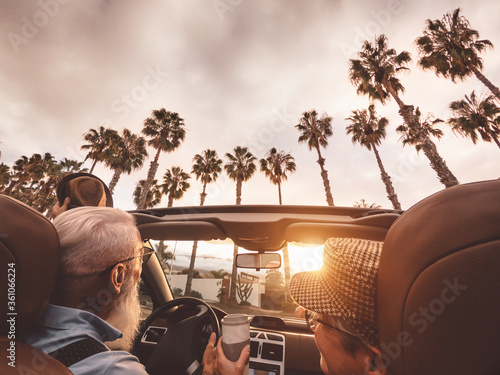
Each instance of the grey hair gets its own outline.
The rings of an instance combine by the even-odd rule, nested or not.
[[[348,353],[353,357],[358,353],[363,351],[370,350],[371,346],[367,339],[355,330],[350,327],[344,320],[339,317],[323,314],[321,314],[322,318],[328,321],[335,329],[335,331],[328,327],[326,327],[327,331],[331,334],[339,338],[341,344],[344,349]]]
[[[56,217],[53,223],[59,236],[62,250],[61,263],[63,273],[67,275],[82,276],[99,273],[115,263],[128,258],[138,255],[142,248],[133,216],[121,210],[108,207],[80,207],[67,211]]]

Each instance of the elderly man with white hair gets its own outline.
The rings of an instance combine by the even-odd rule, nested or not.
[[[61,269],[56,288],[50,302],[35,329],[22,341],[54,356],[67,365],[74,374],[146,374],[146,370],[136,357],[129,353],[140,321],[140,305],[138,297],[138,285],[143,261],[147,261],[152,252],[144,252],[143,244],[132,215],[117,209],[105,207],[80,207],[61,213],[53,222],[60,239],[62,252]],[[230,363],[219,355],[219,372],[237,374],[242,372],[249,355],[246,350],[237,363]],[[215,371],[216,361],[215,335],[212,335],[204,355],[204,374],[211,374]]]

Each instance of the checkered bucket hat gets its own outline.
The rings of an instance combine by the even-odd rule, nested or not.
[[[376,317],[376,281],[381,250],[383,242],[365,240],[349,238],[331,238],[324,244],[323,265],[319,271],[304,272],[295,274],[291,280],[290,291],[293,298],[303,307],[316,312],[340,318],[373,346],[379,347],[379,341]]]

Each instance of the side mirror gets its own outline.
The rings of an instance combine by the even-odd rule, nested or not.
[[[279,253],[250,253],[248,254],[238,254],[236,257],[236,263],[237,267],[242,268],[250,268],[258,270],[263,269],[275,269],[281,267],[281,257]]]

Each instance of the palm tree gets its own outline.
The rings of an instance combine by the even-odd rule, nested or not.
[[[187,181],[190,177],[190,175],[184,171],[183,171],[181,167],[172,167],[171,171],[168,168],[163,177],[164,184],[160,186],[162,187],[163,194],[168,195],[168,207],[173,207],[173,200],[181,199],[190,186],[190,185]]]
[[[398,54],[394,49],[389,49],[387,45],[387,39],[385,35],[381,35],[376,39],[375,44],[365,41],[358,55],[361,59],[350,59],[349,79],[357,88],[357,93],[367,95],[373,100],[379,100],[383,105],[391,97],[398,103],[400,114],[403,118],[406,125],[411,131],[422,135],[421,143],[423,152],[429,160],[431,166],[437,174],[440,181],[448,188],[459,183],[439,154],[435,145],[422,129],[419,117],[413,106],[404,104],[398,93],[405,91],[396,74],[409,69],[405,65],[411,61],[410,53],[404,51]]]
[[[493,44],[488,40],[479,40],[479,33],[470,27],[470,23],[465,17],[460,14],[461,9],[457,8],[453,12],[445,14],[441,20],[427,20],[427,26],[424,31],[424,35],[418,38],[416,42],[419,53],[421,57],[418,63],[423,69],[431,69],[439,76],[451,79],[453,83],[458,79],[462,81],[474,74],[500,101],[500,92],[499,88],[495,86],[480,72],[483,70],[483,60],[478,55],[488,48],[493,48]]]
[[[0,193],[4,193],[5,190],[9,182],[11,177],[10,174],[10,167],[5,164],[2,162],[0,165]]]
[[[281,184],[283,181],[287,180],[287,172],[293,173],[296,169],[296,165],[293,157],[288,153],[281,150],[279,151],[273,147],[266,153],[265,158],[260,159],[260,170],[269,178],[272,183],[278,186],[279,200],[279,204],[282,205]],[[289,255],[287,244],[285,244],[282,250],[283,254],[286,290],[286,297],[287,301],[291,301],[291,297],[289,289],[291,274],[290,276]]]
[[[228,162],[223,166],[230,179],[236,182],[236,205],[241,205],[242,183],[248,181],[254,174],[256,170],[256,164],[255,166],[256,157],[245,147],[238,146],[234,148],[234,154],[226,153],[225,155],[228,160]]]
[[[202,152],[202,154],[196,154],[193,159],[194,163],[192,169],[192,173],[194,173],[197,180],[201,181],[203,185],[202,193],[200,193],[200,206],[203,206],[207,195],[206,192],[206,188],[207,184],[216,181],[222,169],[221,165],[223,161],[219,159],[216,151],[208,149]],[[186,286],[184,295],[189,296],[191,292],[192,282],[197,249],[198,241],[194,241],[192,251]]]
[[[27,170],[30,174],[31,183],[28,192],[28,197],[26,201],[30,206],[34,206],[34,204],[41,192],[43,187],[46,183],[46,178],[49,172],[57,164],[53,155],[49,153],[45,153],[43,156],[39,154],[34,154],[30,159],[28,167],[27,165]]]
[[[29,179],[29,175],[27,172],[26,166],[27,166],[29,159],[27,156],[23,155],[13,163],[10,178],[10,182],[4,192],[5,195],[14,196],[16,195],[16,190],[21,188]]]
[[[441,130],[435,128],[436,125],[443,122],[443,120],[436,118],[431,114],[429,114],[421,121],[421,113],[418,108],[415,113],[421,125],[418,132],[404,124],[397,127],[396,131],[401,134],[401,138],[403,146],[410,145],[415,146],[417,152],[423,150],[425,145],[425,140],[432,136],[440,139],[444,134]]]
[[[228,272],[222,269],[218,269],[220,270],[214,270],[210,271],[210,275],[211,274],[217,279],[221,279],[228,275]]]
[[[390,178],[384,167],[376,146],[380,145],[382,139],[384,139],[386,135],[386,126],[389,124],[387,118],[383,117],[379,118],[377,117],[374,104],[370,104],[367,111],[366,109],[352,111],[351,116],[345,119],[351,121],[351,125],[346,127],[346,134],[352,134],[352,142],[364,146],[369,150],[374,152],[381,174],[381,178],[385,185],[388,197],[392,204],[394,209],[400,210],[401,206],[399,202]]]
[[[163,107],[159,110],[153,110],[152,117],[148,117],[144,122],[144,126],[142,132],[145,136],[149,137],[148,144],[158,151],[150,165],[142,195],[139,200],[137,208],[141,209],[145,207],[146,197],[154,179],[159,165],[158,163],[159,157],[162,151],[168,153],[173,151],[180,146],[185,137],[184,121],[177,112],[166,111]]]
[[[88,168],[82,168],[83,163],[72,159],[63,158],[62,160],[57,163],[53,163],[49,164],[46,173],[47,180],[39,192],[37,201],[38,203],[38,208],[35,203],[35,207],[42,213],[46,212],[46,215],[51,215],[50,209],[54,204],[57,198],[56,195],[56,190],[57,186],[63,177],[71,173],[88,172]]]
[[[194,163],[192,167],[192,171],[195,175],[196,179],[201,181],[203,186],[202,193],[200,193],[200,206],[203,206],[207,195],[206,192],[206,187],[208,183],[215,182],[217,179],[219,174],[222,170],[221,164],[224,162],[218,158],[217,151],[208,149],[202,152],[202,154],[196,154],[193,159]]]
[[[296,169],[296,165],[294,159],[290,154],[283,151],[282,150],[278,152],[276,148],[273,147],[266,153],[265,158],[260,159],[260,170],[269,178],[272,183],[278,186],[279,204],[282,205],[281,183],[288,179],[287,172],[293,173]]]
[[[465,95],[465,100],[454,101],[449,105],[454,117],[449,119],[448,124],[452,126],[453,131],[469,138],[476,144],[479,135],[483,141],[489,142],[494,141],[500,149],[500,115],[500,108],[495,104],[493,95],[489,95],[484,98],[477,98],[473,90],[470,96]]]
[[[328,144],[327,138],[333,134],[331,122],[332,118],[325,113],[318,120],[318,113],[314,110],[304,112],[302,117],[299,122],[295,127],[302,133],[297,141],[307,143],[309,150],[316,149],[318,156],[317,162],[320,166],[327,202],[329,206],[334,206],[334,203],[332,195],[327,171],[324,167],[325,159],[322,157],[320,147],[326,148]]]
[[[56,197],[55,190],[58,183],[61,175],[62,167],[60,163],[56,163],[54,159],[46,159],[45,171],[44,181],[37,194],[37,196],[33,203],[33,207],[39,211],[43,213],[51,207],[52,207]]]
[[[163,240],[161,240],[156,247],[155,251],[158,257],[163,270],[165,273],[171,271],[175,257],[174,253],[170,251],[167,251],[169,245],[165,245]]]
[[[85,141],[89,142],[81,146],[81,150],[89,150],[89,152],[86,156],[84,160],[85,161],[88,159],[93,160],[93,162],[89,173],[93,173],[95,167],[97,162],[104,162],[104,158],[103,153],[109,146],[118,136],[117,131],[109,128],[105,128],[101,126],[97,129],[91,129],[83,135]]]
[[[152,208],[160,204],[162,196],[161,186],[157,184],[159,182],[155,179],[153,181],[151,186],[146,197],[145,208]],[[134,204],[138,205],[139,200],[143,193],[145,184],[146,184],[146,180],[140,180],[137,184],[135,189],[133,193],[133,200]]]
[[[181,167],[172,167],[171,171],[167,169],[167,170],[163,177],[163,181],[164,183],[160,186],[163,194],[168,195],[168,207],[173,207],[173,200],[181,199],[190,186],[190,185],[187,181],[190,177],[189,173],[184,172]],[[160,239],[158,247],[162,249],[164,248],[164,241]],[[173,257],[172,259],[172,265],[173,263]]]
[[[26,173],[25,166],[28,162],[28,156],[23,155],[12,164],[12,170],[10,174],[10,181],[8,186],[4,190],[4,194],[11,196],[14,194],[16,186],[22,186],[28,178],[28,174]]]
[[[381,206],[376,204],[377,203],[368,204],[364,198],[361,198],[359,202],[357,201],[354,203],[354,207],[364,208],[377,209],[381,208]]]
[[[65,175],[71,173],[86,172],[89,170],[86,168],[82,168],[83,162],[79,162],[75,160],[71,159],[63,158],[59,163],[59,164],[61,168],[60,172],[65,176]]]
[[[234,155],[230,153],[226,153],[225,157],[229,160],[223,167],[231,180],[236,181],[236,205],[241,205],[242,184],[250,179],[254,174],[256,170],[256,166],[254,162],[257,158],[245,147],[238,146],[234,148]],[[238,247],[235,243],[233,250],[233,264],[232,269],[229,299],[230,302],[236,302],[237,269],[236,264],[236,258],[238,254]]]
[[[24,178],[22,183],[16,186],[16,191],[12,193],[14,197],[31,206],[35,207],[35,202],[39,196],[40,191],[45,183],[45,180],[48,169],[55,164],[54,156],[49,153],[45,153],[43,156],[39,154],[35,153],[23,163],[22,169],[24,169],[22,174]]]
[[[121,136],[117,136],[103,153],[105,164],[111,169],[115,171],[109,186],[110,193],[113,194],[114,189],[122,173],[130,174],[133,171],[142,167],[145,159],[148,155],[146,148],[146,141],[144,138],[132,133],[129,129],[123,128]]]

